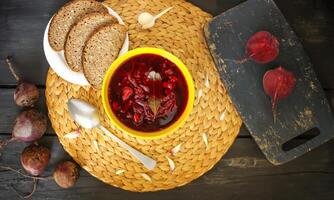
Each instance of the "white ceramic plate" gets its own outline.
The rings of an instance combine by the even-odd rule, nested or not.
[[[44,33],[43,44],[44,52],[47,60],[50,66],[60,77],[69,82],[75,84],[84,86],[89,84],[84,75],[82,72],[73,72],[67,64],[64,55],[64,51],[60,51],[58,52],[53,50],[50,45],[48,39],[48,32],[50,23],[52,19],[52,17],[47,25]],[[118,56],[122,55],[128,51],[129,44],[129,40],[128,33],[126,33],[126,38],[121,50]],[[124,25],[124,23],[120,16],[113,10],[110,7],[106,6],[108,8],[109,14],[117,18],[117,19],[119,23],[120,24]]]

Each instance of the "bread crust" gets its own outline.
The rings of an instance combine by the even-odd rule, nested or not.
[[[116,23],[118,22],[116,18],[106,13],[95,12],[86,15],[72,27],[68,34],[66,38],[64,49],[64,53],[65,59],[69,67],[74,71],[82,71],[82,64],[81,57],[85,43],[89,38],[92,33],[98,28],[106,24],[112,23]]]
[[[83,72],[86,78],[91,85],[96,89],[101,89],[104,75],[106,71],[110,66],[114,60],[118,57],[120,51],[125,41],[127,28],[125,26],[118,24],[107,24],[99,28],[94,31],[86,42],[85,45],[82,56],[82,60]],[[118,30],[117,36],[113,35],[107,39],[113,39],[113,41],[117,42],[117,46],[112,54],[112,58],[107,56],[103,56],[100,61],[95,58],[94,62],[99,62],[100,66],[99,64],[97,71],[98,74],[90,74],[91,69],[98,66],[92,66],[89,60],[89,55],[90,57],[92,53],[89,48],[96,48],[100,45],[96,41],[92,41],[98,38],[100,34],[109,34],[109,32],[107,31],[114,32],[113,30]],[[103,66],[102,62],[108,62],[107,66]],[[105,52],[100,52],[94,51],[94,53],[107,53]],[[102,48],[97,48],[101,51]],[[107,44],[110,45],[110,43]],[[105,42],[107,41],[102,41]],[[111,50],[113,49],[108,49]]]
[[[49,43],[52,49],[56,50],[54,51],[59,51],[63,50],[66,38],[68,33],[73,25],[77,23],[82,16],[80,15],[84,15],[93,12],[103,12],[108,13],[108,10],[103,4],[93,0],[74,0],[69,2],[64,5],[56,12],[51,21],[49,28],[48,37]],[[81,2],[85,3],[89,3],[90,7],[85,7],[90,9],[89,10],[74,17],[79,18],[74,20],[74,22],[67,27],[64,28],[64,24],[59,24],[62,18],[62,17],[67,16],[68,12],[74,12],[74,10],[71,10],[71,7]],[[64,33],[58,34],[60,27],[65,29]],[[92,6],[92,5],[96,6],[94,10]]]

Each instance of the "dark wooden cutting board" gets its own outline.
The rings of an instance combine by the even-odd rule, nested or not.
[[[205,26],[204,31],[209,47],[224,85],[228,91],[235,106],[254,139],[269,161],[275,165],[282,164],[295,158],[326,142],[334,136],[334,119],[327,100],[309,59],[300,42],[280,11],[272,0],[249,0],[216,17]],[[275,68],[280,65],[293,72],[297,79],[296,87],[291,96],[278,102],[276,124],[273,121],[270,98],[264,93],[262,82],[263,75],[267,70]],[[251,35],[262,30],[269,31],[279,39],[280,45],[280,52],[278,58],[269,64],[257,64],[252,60],[239,65],[236,61],[245,57],[245,46],[248,39]],[[290,141],[310,130],[316,130],[317,134],[313,134],[307,141],[293,145]]]

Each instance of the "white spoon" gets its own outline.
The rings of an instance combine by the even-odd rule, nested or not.
[[[159,18],[173,8],[174,7],[170,7],[164,10],[160,13],[158,15],[154,16],[151,14],[147,12],[145,12],[141,13],[138,17],[138,21],[140,25],[141,24],[143,29],[148,29],[154,26],[155,24],[155,20]]]
[[[75,121],[77,123],[81,126],[87,129],[98,128],[100,129],[113,140],[119,144],[122,147],[127,150],[145,166],[148,170],[152,170],[155,166],[156,165],[156,161],[140,152],[128,145],[106,129],[106,128],[101,125],[96,107],[84,101],[77,99],[70,99],[67,104],[68,104],[68,109],[70,113],[70,114]]]

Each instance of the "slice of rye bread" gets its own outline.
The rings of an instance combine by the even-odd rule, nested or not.
[[[82,63],[81,59],[82,53],[85,43],[89,37],[97,28],[106,24],[112,23],[116,23],[118,22],[116,18],[106,13],[91,13],[84,16],[78,23],[73,26],[67,36],[64,49],[65,51],[65,56],[67,63],[73,71],[82,71]]]
[[[117,58],[125,40],[127,28],[125,26],[118,24],[108,24],[97,29],[90,37],[86,42],[83,52],[82,57],[82,62],[83,70],[84,74],[88,81],[93,87],[97,89],[101,89],[104,76],[107,70],[115,59]]]
[[[65,40],[68,33],[73,25],[79,21],[83,16],[89,13],[95,12],[99,12],[108,13],[107,8],[102,4],[93,0],[74,0],[69,2],[59,9],[55,15],[54,15],[49,27],[48,38],[51,47],[56,51],[60,51],[64,49]]]

